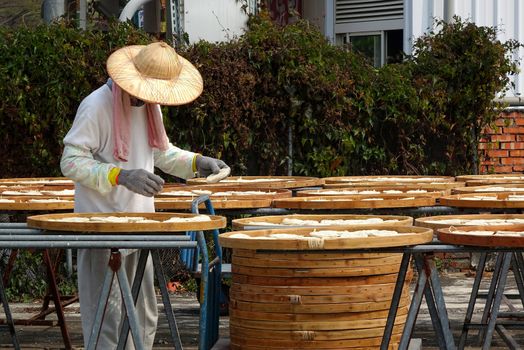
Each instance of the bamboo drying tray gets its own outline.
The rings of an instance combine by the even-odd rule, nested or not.
[[[186,186],[181,188],[179,187],[164,189],[155,196],[158,198],[194,198],[203,195],[209,195],[212,201],[219,200],[226,200],[237,199],[241,200],[246,199],[264,199],[287,198],[292,196],[292,191],[287,189],[254,187],[256,188],[240,186]],[[242,192],[257,192],[255,193],[248,193],[242,194]],[[222,193],[226,193],[228,192],[234,192],[230,194],[219,194]],[[192,193],[183,194],[180,192],[191,192]]]
[[[174,217],[181,218],[191,218],[199,215],[197,214],[171,213],[68,213],[64,214],[50,214],[31,216],[27,218],[28,227],[32,227],[49,230],[76,232],[123,232],[131,233],[138,232],[176,232],[206,230],[224,228],[226,224],[226,218],[219,216],[210,216],[210,221],[162,222]],[[87,222],[55,221],[52,220],[97,217],[112,217],[141,217],[147,219],[156,220],[160,222],[127,222],[123,223],[107,222],[97,222],[99,221]]]
[[[364,215],[306,215],[293,214],[289,215],[261,216],[231,220],[233,230],[247,230],[255,228],[260,229],[285,228],[296,227],[306,227],[303,224],[302,226],[282,224],[283,219],[313,220],[318,221],[327,219],[330,220],[362,220],[378,218],[385,221],[381,223],[369,223],[355,224],[356,227],[362,227],[366,225],[373,225],[374,227],[389,226],[409,226],[413,224],[413,218],[408,216]],[[333,225],[321,225],[319,222],[319,225],[306,225],[309,227],[322,227],[324,228],[333,227]]]
[[[524,248],[524,225],[510,225],[506,226],[493,226],[489,227],[483,226],[473,226],[454,228],[455,227],[437,229],[437,234],[440,241],[450,244],[470,246],[495,247],[501,247]],[[474,231],[505,231],[522,232],[523,236],[498,235],[500,234],[490,235],[483,235],[475,234]],[[463,233],[453,233],[458,230],[466,232]]]
[[[342,182],[338,183],[327,183],[323,185],[325,189],[341,188],[362,189],[374,189],[383,188],[401,190],[406,190],[419,188],[423,188],[429,191],[450,191],[452,188],[464,186],[464,183],[452,181],[450,182],[420,183],[387,183],[365,182],[346,183]]]
[[[489,193],[467,194],[460,194],[441,197],[439,200],[442,205],[454,207],[473,208],[487,208],[491,209],[496,208],[514,208],[512,209],[524,208],[524,194],[517,192],[513,193],[509,192]],[[508,198],[513,195],[523,196],[523,198],[518,200],[509,200]],[[489,197],[496,197],[496,199],[472,199],[470,199],[476,197],[482,196]]]
[[[298,209],[328,209],[332,210],[343,209],[362,209],[385,208],[417,207],[424,206],[432,206],[436,204],[436,198],[429,196],[393,195],[388,195],[383,194],[379,195],[365,195],[331,196],[320,196],[298,197],[283,199],[274,199],[273,206],[277,208]],[[373,200],[373,198],[381,198],[378,200]]]
[[[272,198],[252,199],[213,199],[211,200],[214,209],[243,209],[266,208],[271,207],[273,200]],[[155,198],[155,208],[158,210],[191,210],[193,200],[190,197],[184,198],[177,197],[171,198],[162,197],[164,198]],[[198,208],[205,209],[205,204],[201,203]]]
[[[377,176],[349,176],[329,177],[323,178],[326,184],[337,183],[357,183],[362,182],[379,184],[395,184],[402,183],[406,184],[419,183],[430,183],[447,182],[451,182],[455,181],[454,177],[446,176],[433,176],[429,175],[425,176],[396,175],[379,175]]]
[[[451,194],[456,194],[475,193],[479,194],[491,192],[491,193],[506,192],[522,192],[524,195],[524,183],[518,184],[497,184],[491,185],[473,186],[459,187],[452,189]]]
[[[417,196],[429,196],[437,198],[443,195],[450,194],[448,190],[442,190],[428,189],[415,187],[411,189],[397,189],[385,187],[373,187],[364,189],[360,188],[331,188],[315,190],[303,190],[297,191],[296,195],[297,197],[314,196],[333,196],[356,195],[378,195],[387,194]],[[388,191],[395,191],[398,193],[388,193]],[[372,191],[376,192],[378,193],[366,193]],[[417,191],[415,192],[408,192],[410,191]]]
[[[73,185],[73,181],[65,177],[40,177],[36,178],[8,178],[0,179],[0,185],[25,185],[29,186],[36,185],[57,185],[62,186]]]
[[[232,186],[244,186],[254,188],[290,188],[310,187],[321,186],[325,183],[323,179],[314,177],[292,176],[230,176],[216,184],[211,185],[214,186],[219,186],[223,185]],[[187,179],[187,185],[206,185],[207,183],[205,178],[196,178],[194,179]]]
[[[33,197],[29,196],[15,197],[8,196],[6,197],[0,197],[0,210],[7,211],[35,211],[68,210],[74,209],[74,202],[73,198],[60,197],[62,198],[43,196],[35,196]],[[6,201],[14,201],[12,202],[4,202]]]
[[[524,183],[524,175],[514,174],[492,174],[490,175],[464,175],[456,177],[457,181],[465,182],[465,186],[481,186],[485,185],[508,184],[513,184]]]
[[[388,230],[395,231],[399,234],[394,236],[380,237],[342,238],[318,238],[309,236],[309,233],[319,230],[314,228],[297,228],[265,230],[234,231],[219,235],[219,242],[224,247],[230,248],[253,249],[284,250],[318,250],[323,249],[327,250],[340,249],[360,249],[403,246],[421,244],[432,241],[433,233],[431,229],[416,227],[390,226],[382,226],[380,230]],[[258,239],[255,237],[266,237],[272,234],[281,234],[283,233],[294,234],[307,237],[303,239]],[[347,227],[330,228],[330,230],[341,231],[357,231],[370,228]],[[230,236],[240,233],[245,234],[254,238],[231,238]]]
[[[39,198],[40,196],[61,197],[74,197],[74,186],[50,185],[52,186],[44,185],[38,186],[14,186],[0,187],[0,197],[16,196],[19,197],[26,196],[30,196],[35,198]]]
[[[415,218],[415,226],[431,228],[435,230],[442,228],[448,228],[451,226],[457,227],[472,226],[477,226],[480,224],[456,223],[446,223],[443,221],[452,219],[465,220],[484,220],[488,221],[483,225],[495,228],[500,226],[515,225],[509,222],[502,224],[490,224],[489,220],[502,220],[521,219],[523,222],[518,224],[524,224],[524,219],[524,214],[471,214],[467,215],[443,215]]]

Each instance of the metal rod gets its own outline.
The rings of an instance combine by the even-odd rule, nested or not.
[[[66,241],[59,241],[55,242],[51,241],[41,241],[37,242],[33,241],[0,241],[0,248],[18,248],[23,249],[32,248],[36,249],[55,248],[66,248],[77,249],[84,248],[88,249],[103,248],[123,248],[142,249],[177,248],[193,248],[196,246],[196,242],[186,241],[164,241],[144,242],[142,241],[124,242],[117,240],[111,241],[80,241],[76,242]]]
[[[15,241],[169,241],[190,241],[190,237],[186,236],[169,236],[169,239],[164,235],[145,236],[127,235],[78,235],[74,236],[70,235],[48,235],[50,236],[40,235],[24,234],[19,236],[10,236],[0,235],[0,242],[17,240]]]
[[[386,350],[388,349],[391,336],[396,316],[398,310],[398,306],[401,296],[405,281],[406,274],[409,266],[409,262],[412,254],[404,253],[402,258],[392,299],[382,340],[380,350]]]

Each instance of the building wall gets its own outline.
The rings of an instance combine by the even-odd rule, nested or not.
[[[228,0],[185,0],[183,3],[183,17],[184,31],[188,33],[190,42],[195,42],[203,39],[210,42],[218,42],[230,40],[243,34],[248,16],[241,9],[242,1]]]
[[[509,109],[503,112],[496,121],[494,127],[485,129],[486,136],[482,138],[479,144],[479,149],[481,165],[478,171],[482,174],[497,173],[507,173],[524,172],[524,109],[520,108],[518,109]]]

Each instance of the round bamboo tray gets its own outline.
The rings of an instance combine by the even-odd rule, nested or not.
[[[426,197],[429,196],[437,198],[443,195],[450,194],[450,190],[444,190],[440,191],[432,189],[427,189],[416,187],[411,188],[413,189],[393,189],[386,187],[381,187],[377,188],[358,189],[352,188],[336,188],[313,190],[301,190],[296,192],[296,197],[315,196],[334,196],[357,195],[391,195],[420,196]]]
[[[344,209],[362,209],[385,208],[398,208],[409,207],[432,206],[436,204],[436,198],[429,196],[393,195],[388,195],[383,194],[379,195],[359,195],[337,196],[318,196],[298,197],[283,199],[274,199],[273,206],[277,208],[298,209],[327,209],[331,210]]]
[[[487,208],[491,209],[496,208],[514,208],[512,209],[524,208],[524,194],[517,192],[513,193],[509,192],[489,193],[469,194],[460,194],[441,197],[439,200],[442,205],[454,207],[473,208]]]
[[[5,197],[0,197],[0,210],[9,211],[43,211],[66,210],[70,210],[74,209],[74,202],[73,198],[69,198],[61,197],[62,198],[43,196],[36,196],[32,197],[30,196],[14,197],[9,196]]]
[[[465,183],[465,186],[483,186],[488,185],[509,184],[513,184],[524,183],[524,175],[518,174],[491,174],[489,175],[462,175],[456,177],[457,181]]]
[[[482,225],[488,227],[494,227],[520,224],[524,224],[524,214],[472,214],[468,215],[444,215],[415,218],[415,226],[431,228],[436,231],[436,229],[453,227],[476,226]],[[519,220],[514,223],[510,220]],[[454,220],[451,222],[445,222],[450,220]]]
[[[329,177],[323,178],[326,184],[337,183],[360,183],[358,182],[374,183],[375,185],[392,184],[397,184],[402,183],[406,184],[417,183],[428,183],[451,182],[455,181],[454,177],[448,176],[429,176],[431,175],[423,176],[397,175],[383,175],[379,176],[349,176]]]
[[[164,189],[154,197],[159,198],[195,198],[202,195],[208,195],[212,201],[221,200],[229,200],[238,199],[236,200],[263,199],[286,198],[292,197],[292,190],[276,188],[272,189],[256,187],[255,188],[240,186],[186,186],[184,187],[180,187]]]
[[[0,185],[24,185],[28,186],[37,185],[54,185],[65,186],[74,184],[72,180],[65,177],[41,177],[37,178],[8,178],[0,179]]]
[[[313,177],[291,176],[231,176],[211,186],[224,185],[245,186],[253,188],[292,188],[309,187],[322,186],[324,183],[323,179]],[[206,185],[207,183],[205,178],[196,178],[194,179],[187,179],[187,185]]]
[[[378,237],[338,238],[321,238],[310,236],[310,233],[318,229],[306,228],[278,229],[268,230],[233,231],[219,235],[219,241],[222,246],[229,248],[252,249],[289,250],[326,250],[349,249],[358,249],[388,247],[394,247],[427,243],[431,241],[433,237],[432,230],[418,227],[388,226],[384,226],[379,229],[398,232],[392,236]],[[270,236],[275,234],[292,234],[304,237],[299,239],[294,238],[288,239],[266,239]],[[356,227],[339,227],[329,230],[336,231],[358,231],[369,228]],[[243,234],[251,238],[235,238],[239,234]]]
[[[272,240],[231,238],[235,231],[219,236],[222,246],[232,248],[232,284],[230,290],[230,329],[231,347],[237,349],[345,349],[376,348],[380,345],[390,306],[402,255],[390,253],[352,253],[345,251],[349,246],[344,244],[324,245],[322,250],[307,251],[312,248],[293,244],[291,239],[279,240],[277,246],[266,244]],[[409,286],[413,274],[410,269],[400,298],[391,341],[391,349],[395,349],[405,322],[410,301]],[[422,229],[413,227],[394,226],[388,228],[398,232],[399,236],[412,235],[416,238],[402,240],[402,245],[416,244],[431,241],[433,235],[430,229]],[[235,232],[255,237],[276,233],[291,233],[305,236],[312,228],[295,228],[291,229],[262,230]],[[392,237],[370,237],[366,243],[352,244],[352,248],[396,245]],[[333,242],[340,240],[359,240],[359,238],[343,239],[328,239]],[[262,244],[252,244],[257,240]],[[383,240],[373,242],[374,238]]]
[[[437,229],[437,235],[440,241],[450,244],[470,246],[499,247],[524,248],[524,225],[510,225],[506,226],[498,226],[494,227],[484,226],[472,226],[456,228],[454,227]]]
[[[44,185],[37,186],[8,186],[0,188],[0,196],[3,197],[15,196],[17,197],[30,196],[36,198],[40,196],[55,197],[74,197],[74,186],[50,185],[52,186]]]
[[[420,183],[387,183],[365,182],[343,183],[345,182],[335,183],[327,183],[322,186],[326,189],[340,188],[361,189],[372,189],[385,188],[391,190],[408,190],[412,189],[423,188],[429,191],[440,191],[449,192],[452,188],[464,186],[464,183],[452,181],[450,182]]]
[[[363,227],[360,225],[371,225],[375,227],[388,226],[409,226],[413,224],[413,218],[408,216],[366,215],[303,215],[293,214],[291,215],[261,216],[248,218],[236,219],[231,220],[233,230],[269,229],[275,228],[296,227],[327,227],[340,226],[340,224],[321,224],[322,220],[350,220],[353,222],[344,225],[353,225]],[[287,219],[315,221],[319,224],[296,224],[292,225],[282,223]],[[376,222],[381,219],[384,222]]]
[[[206,230],[224,228],[226,225],[226,218],[219,216],[209,216],[210,221],[190,221],[164,222],[173,218],[187,219],[188,220],[199,215],[197,214],[167,213],[67,213],[65,214],[50,214],[31,216],[27,217],[27,225],[31,227],[49,230],[76,232],[118,232],[123,233],[146,232],[176,232]],[[145,219],[159,221],[157,222],[142,222],[138,221],[128,222],[93,221],[85,222],[79,222],[71,221],[80,218],[108,218],[112,217],[123,218],[135,218],[139,217]]]
[[[271,207],[273,200],[272,198],[252,199],[229,199],[212,199],[213,209],[242,209],[265,208]],[[155,198],[155,208],[158,210],[191,210],[192,203],[193,199],[177,197],[171,198],[164,197],[162,198]],[[205,204],[201,203],[199,206],[200,209],[205,209]]]
[[[477,193],[478,194],[484,193],[513,192],[513,193],[520,192],[524,192],[524,183],[522,184],[499,184],[495,185],[473,186],[459,187],[452,189],[451,193],[454,194]]]

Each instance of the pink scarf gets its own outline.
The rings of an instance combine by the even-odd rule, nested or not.
[[[123,90],[114,82],[112,83],[113,103],[113,130],[114,146],[113,155],[116,160],[124,162],[128,161],[130,138],[130,129],[129,116],[131,104],[129,94]],[[157,104],[146,103],[148,136],[148,141],[150,146],[165,151],[168,147],[168,140],[162,119],[160,109]]]

